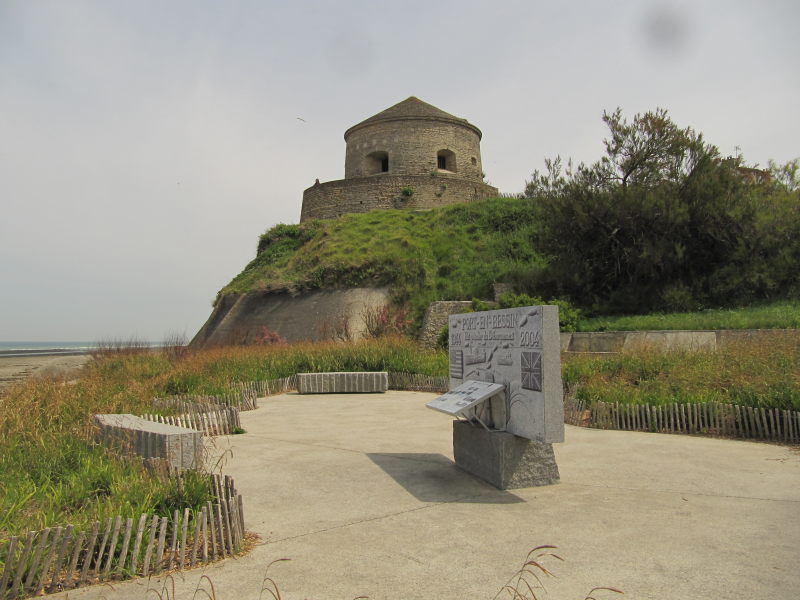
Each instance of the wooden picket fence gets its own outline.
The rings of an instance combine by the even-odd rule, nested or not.
[[[257,407],[256,398],[297,390],[297,378],[295,374],[288,377],[274,379],[248,382],[233,382],[228,385],[230,391],[226,393],[205,395],[199,394],[184,394],[153,399],[153,405],[155,409],[186,410],[187,404],[196,407],[221,406],[237,408],[241,411],[253,410]]]
[[[393,372],[389,372],[389,389],[414,391],[437,392],[443,393],[448,390],[449,382],[449,378],[442,376],[430,376],[411,373]]]
[[[447,377],[422,375],[413,373],[388,372],[389,389],[416,391],[444,392],[448,390],[449,381]],[[293,375],[288,377],[277,379],[256,381],[236,384],[241,392],[256,397],[265,397],[297,390],[297,376]]]
[[[412,373],[396,372],[388,372],[389,389],[417,391],[444,392],[448,390],[449,378],[441,376],[431,376]],[[255,397],[265,397],[297,390],[297,375],[278,379],[257,381],[237,384],[242,393],[249,394]]]
[[[157,410],[171,410],[182,411],[197,410],[218,407],[229,407],[244,411],[256,409],[256,395],[240,390],[222,394],[209,395],[193,394],[186,394],[155,398],[152,402],[153,408]]]
[[[241,393],[250,395],[254,398],[269,396],[297,390],[297,377],[296,374],[287,377],[269,380],[265,380],[248,382],[241,382],[236,385]]]
[[[297,390],[297,374],[283,378],[237,383],[231,384],[231,393],[222,395],[177,395],[153,400],[154,409],[175,410],[185,414],[202,412],[219,405],[234,407],[244,411],[256,408],[256,398],[269,396]],[[443,393],[448,390],[449,380],[447,376],[432,376],[401,372],[388,372],[389,389],[398,390],[437,392]]]
[[[787,443],[800,443],[800,411],[760,408],[712,402],[696,404],[683,404],[675,403],[657,406],[598,402],[590,404],[566,396],[564,404],[565,422],[569,424],[595,428],[669,433],[700,434],[749,439],[766,440]]]
[[[181,414],[168,416],[147,413],[139,416],[149,421],[173,425],[200,431],[209,436],[228,435],[241,432],[241,422],[238,408],[225,406],[211,406],[199,407],[190,403],[186,403]]]
[[[143,513],[134,524],[134,518],[108,518],[104,527],[97,521],[89,531],[79,531],[72,525],[28,532],[26,536],[12,537],[0,545],[0,569],[0,599],[7,600],[66,590],[100,582],[155,574],[167,570],[179,570],[235,554],[242,549],[245,534],[242,496],[236,491],[232,477],[213,475],[216,502],[209,502],[197,513],[175,511],[171,518]]]

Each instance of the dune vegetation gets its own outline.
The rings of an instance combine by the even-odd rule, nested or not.
[[[114,515],[132,516],[151,511],[166,515],[176,508],[195,508],[207,500],[210,491],[202,473],[180,486],[168,479],[152,477],[138,462],[115,455],[94,442],[93,414],[108,412],[155,412],[151,399],[174,394],[218,394],[229,392],[237,382],[277,379],[299,372],[365,370],[381,370],[447,376],[447,356],[444,351],[424,349],[406,338],[389,337],[350,343],[325,342],[213,348],[205,350],[170,349],[105,352],[89,363],[76,381],[68,383],[55,379],[31,378],[6,390],[0,404],[0,539],[29,530],[70,522],[79,526]],[[698,351],[646,352],[601,356],[564,354],[562,368],[565,388],[575,397],[582,400],[655,404],[712,401],[800,410],[800,345],[788,338],[784,343],[755,344],[711,352]]]
[[[385,370],[435,374],[446,372],[446,356],[442,352],[424,351],[408,339],[394,338],[347,344],[326,343],[215,348],[198,352],[172,348],[155,351],[141,349],[106,351],[85,366],[79,378],[68,383],[60,379],[30,378],[5,390],[0,398],[0,540],[26,531],[70,523],[80,527],[111,516],[135,517],[146,511],[169,517],[174,509],[196,509],[210,498],[209,481],[202,473],[190,474],[179,484],[174,478],[154,477],[137,461],[120,456],[95,443],[94,413],[164,413],[154,407],[151,399],[179,393],[228,393],[237,382],[274,379],[305,371]],[[209,460],[212,469],[215,458]]]

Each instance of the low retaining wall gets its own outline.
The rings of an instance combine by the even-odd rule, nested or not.
[[[297,373],[297,386],[299,394],[332,393],[382,393],[388,389],[388,372],[332,372],[328,373]]]
[[[633,351],[649,348],[664,350],[684,349],[688,350],[699,349],[714,350],[734,345],[789,339],[800,341],[800,329],[750,329],[748,330],[691,330],[645,331],[569,332],[561,333],[561,350],[572,352],[618,352]]]

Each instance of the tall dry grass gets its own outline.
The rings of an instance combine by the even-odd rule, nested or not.
[[[117,515],[133,517],[145,512],[156,512],[166,517],[175,508],[196,507],[210,498],[210,487],[203,474],[189,474],[184,482],[151,476],[140,462],[116,455],[94,441],[95,429],[92,416],[97,413],[141,413],[148,405],[153,393],[152,384],[131,378],[113,381],[107,380],[95,369],[87,369],[74,385],[58,379],[29,379],[11,388],[0,402],[0,540],[25,531],[70,523],[86,529],[94,521]]]
[[[157,350],[123,343],[105,345],[84,368],[78,380],[70,383],[59,379],[29,379],[7,390],[0,403],[0,541],[12,534],[70,522],[80,527],[111,515],[136,516],[143,512],[169,513],[173,508],[196,507],[209,495],[201,477],[177,488],[171,481],[153,478],[136,462],[117,456],[95,443],[94,413],[153,413],[152,398],[177,393],[226,393],[235,382],[273,379],[307,371],[389,370],[437,374],[446,370],[446,357],[441,353],[425,351],[404,338],[386,338],[349,344],[326,342],[271,346],[223,347],[200,351],[186,350],[175,351],[176,343]]]
[[[657,405],[673,403],[701,403],[711,401],[757,407],[800,410],[800,344],[788,335],[784,340],[773,340],[768,343],[755,341],[714,351],[694,350],[674,350],[670,351],[644,350],[638,352],[606,355],[564,355],[562,370],[565,389],[577,399],[590,402],[598,401]]]
[[[279,345],[213,348],[199,352],[192,352],[182,360],[173,364],[162,385],[165,393],[220,393],[226,390],[231,381],[253,381],[286,377],[299,372],[348,371],[385,371],[418,373],[428,375],[441,375],[447,373],[447,357],[443,352],[423,349],[414,342],[400,336],[364,340],[353,343],[342,343],[331,341],[296,343],[289,345]]]
[[[351,343],[320,342],[285,345],[214,348],[200,351],[130,350],[110,349],[88,364],[77,381],[72,383],[54,379],[29,379],[7,390],[0,403],[0,538],[26,530],[70,522],[79,525],[113,514],[132,515],[166,507],[191,505],[202,495],[201,485],[188,494],[150,478],[137,463],[115,456],[94,443],[93,413],[130,413],[153,412],[151,401],[155,397],[178,393],[224,393],[236,382],[273,379],[300,372],[381,370],[436,375],[447,374],[447,357],[444,352],[425,350],[405,338],[380,338]],[[603,356],[564,356],[563,378],[569,392],[581,400],[657,404],[714,401],[764,407],[800,410],[800,346],[788,338],[785,342],[753,343],[715,352],[690,351],[650,352]]]

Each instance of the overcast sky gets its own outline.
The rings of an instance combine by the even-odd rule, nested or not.
[[[796,0],[749,2],[548,1],[290,1],[0,0],[0,340],[95,340],[136,336],[157,341],[174,332],[193,336],[209,314],[215,294],[254,257],[258,235],[277,222],[298,223],[303,189],[315,182],[343,178],[346,128],[412,95],[477,125],[483,131],[482,158],[488,180],[505,192],[518,192],[545,157],[559,155],[589,162],[600,158],[605,130],[601,113],[619,106],[627,116],[659,107],[667,108],[677,125],[694,127],[727,156],[739,149],[749,163],[783,162],[800,156],[800,34],[800,4]]]

